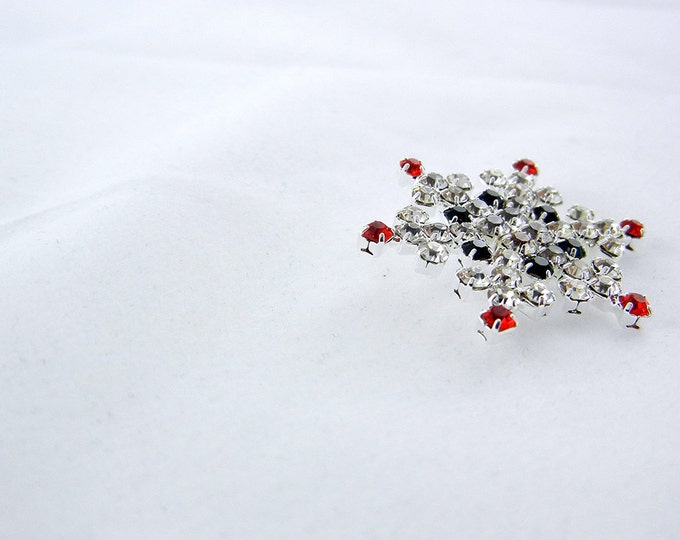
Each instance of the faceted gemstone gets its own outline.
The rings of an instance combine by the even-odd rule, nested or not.
[[[572,219],[578,221],[589,221],[593,219],[595,215],[594,212],[586,207],[579,205],[574,205],[567,211],[567,215]]]
[[[566,263],[567,257],[563,249],[559,245],[553,244],[549,244],[543,249],[539,253],[540,256],[545,258],[555,265],[561,266],[565,261]]]
[[[535,163],[531,160],[526,158],[518,161],[513,164],[513,168],[518,171],[523,171],[526,167],[526,173],[533,175],[538,175],[539,171]]]
[[[400,161],[400,168],[405,172],[411,176],[415,178],[423,174],[422,166],[422,162],[420,160],[413,158],[405,158]]]
[[[644,225],[640,221],[629,219],[621,221],[620,226],[626,235],[633,238],[639,238],[643,237],[644,233]]]
[[[534,191],[532,190],[530,186],[526,186],[517,184],[513,184],[507,188],[505,192],[507,199],[517,206],[532,206],[535,202],[537,198]]]
[[[480,174],[480,178],[488,185],[496,187],[502,187],[506,185],[507,181],[502,171],[498,169],[494,169],[492,170],[486,170]]]
[[[523,171],[516,171],[508,177],[508,187],[518,187],[532,193],[533,195],[533,189],[535,182],[535,177],[532,175]]]
[[[537,281],[530,286],[525,288],[521,292],[522,299],[527,303],[535,307],[547,307],[551,305],[555,302],[555,295],[542,281]]]
[[[543,221],[545,223],[549,223],[558,221],[559,217],[555,209],[551,206],[546,204],[541,205],[537,206],[533,209],[532,214],[535,219]]]
[[[579,237],[585,240],[589,243],[593,243],[599,238],[600,234],[596,226],[593,224],[586,221],[574,221],[571,225],[573,232]]]
[[[432,223],[424,225],[423,230],[424,234],[431,240],[445,244],[450,243],[453,239],[452,235],[449,229],[449,226],[443,223]]]
[[[420,184],[440,190],[447,188],[449,184],[443,177],[442,175],[437,173],[431,172],[424,176],[419,179]]]
[[[449,256],[449,252],[443,244],[433,241],[428,241],[426,242],[422,242],[418,247],[419,256],[427,263],[432,264],[438,264],[445,263]]]
[[[446,219],[450,222],[460,222],[458,223],[471,222],[470,214],[466,208],[460,205],[456,205],[446,209],[443,213]]]
[[[618,304],[632,315],[639,317],[647,317],[651,315],[651,311],[649,307],[649,303],[644,295],[637,293],[629,293],[618,297]]]
[[[470,179],[467,175],[460,173],[456,173],[446,176],[450,186],[459,188],[467,191],[472,189],[473,185]]]
[[[600,297],[608,298],[618,296],[621,291],[621,287],[619,283],[608,275],[597,275],[589,284],[590,289]]]
[[[477,230],[482,233],[491,236],[499,237],[509,232],[509,228],[505,221],[498,215],[494,214],[489,214],[486,218],[482,218],[477,224]]]
[[[491,273],[491,277],[494,282],[509,287],[516,288],[521,283],[522,277],[517,269],[512,266],[497,266],[492,268]]]
[[[509,309],[513,308],[519,303],[521,299],[519,290],[515,287],[499,285],[500,286],[492,286],[488,291],[487,296],[492,305],[501,305]]]
[[[384,223],[380,221],[375,221],[366,226],[366,227],[362,233],[362,237],[371,242],[377,243],[382,242],[388,243],[394,236],[394,231]]]
[[[479,239],[475,239],[464,242],[461,247],[463,252],[466,256],[470,256],[473,260],[482,261],[491,259],[491,253],[489,247],[485,243],[485,242]]]
[[[434,206],[438,202],[439,198],[438,193],[436,189],[425,185],[417,185],[413,190],[412,194],[417,204],[424,206]]]
[[[607,275],[613,279],[619,281],[623,278],[623,274],[618,264],[608,258],[599,257],[592,260],[592,265],[594,269],[597,274]]]
[[[482,290],[487,289],[490,285],[490,280],[479,266],[475,266],[473,267],[464,267],[458,270],[456,274],[457,277],[462,284],[470,287],[474,290]]]
[[[488,189],[479,194],[478,198],[484,202],[491,207],[500,208],[503,206],[503,198],[500,193],[492,189]]]
[[[504,306],[498,305],[494,305],[480,315],[480,317],[486,326],[499,332],[507,330],[516,326],[516,322],[512,316],[512,312]]]
[[[413,205],[409,205],[397,213],[397,218],[404,221],[414,223],[423,224],[427,222],[429,218],[429,214],[423,209],[417,206]]]
[[[537,241],[542,244],[550,243],[553,239],[552,234],[545,224],[540,221],[531,221],[525,226],[521,230],[529,235],[533,239]]]
[[[519,268],[523,260],[519,253],[510,249],[504,249],[494,257],[492,264],[498,267],[506,267]]]
[[[575,239],[564,239],[557,244],[566,254],[573,258],[578,259],[583,259],[586,255],[586,251],[579,241]]]
[[[570,278],[565,276],[559,280],[559,287],[562,294],[573,301],[580,302],[588,301],[592,297],[592,293],[588,286],[587,282]]]
[[[441,199],[451,204],[455,205],[459,205],[467,203],[470,199],[469,195],[467,191],[459,187],[455,186],[451,186],[441,192],[440,195]]]
[[[539,279],[547,279],[553,274],[554,270],[552,265],[548,259],[540,256],[536,256],[527,260],[526,273]]]
[[[535,193],[538,199],[545,203],[553,206],[562,204],[563,200],[562,196],[559,191],[554,188],[550,186],[547,186],[537,189]]]
[[[591,268],[585,263],[579,260],[572,260],[574,261],[567,262],[562,268],[564,274],[568,276],[577,280],[589,281],[593,276],[593,272]]]
[[[599,231],[600,235],[604,236],[617,237],[622,237],[624,233],[623,232],[620,225],[612,219],[602,219],[594,223],[595,228]]]
[[[614,238],[606,238],[600,245],[600,250],[606,255],[613,257],[620,257],[623,253],[625,249],[625,245]]]
[[[414,244],[418,243],[425,237],[422,229],[422,225],[414,222],[404,222],[396,225],[395,230],[396,234],[403,240],[409,243]]]
[[[466,207],[469,212],[471,216],[477,217],[485,215],[491,213],[492,209],[488,205],[488,204],[479,198],[475,198],[468,203]]]

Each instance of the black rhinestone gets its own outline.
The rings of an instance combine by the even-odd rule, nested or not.
[[[552,206],[545,204],[541,205],[534,207],[532,213],[535,219],[539,219],[546,223],[556,222],[560,219],[556,211]]]
[[[496,190],[488,189],[479,194],[477,198],[483,201],[488,205],[493,207],[500,208],[503,206],[503,199],[501,195]]]
[[[528,259],[526,273],[540,279],[546,279],[551,276],[553,272],[553,268],[550,262],[545,258],[541,256],[538,256]]]
[[[574,239],[566,239],[556,244],[566,253],[573,258],[580,259],[584,258],[586,256],[586,252],[581,243]]]
[[[450,222],[455,222],[462,223],[471,221],[470,214],[465,207],[457,205],[446,209],[443,213],[446,219]]]
[[[490,250],[486,244],[482,240],[474,239],[464,242],[461,247],[463,252],[466,256],[470,256],[474,260],[491,260],[491,254]]]

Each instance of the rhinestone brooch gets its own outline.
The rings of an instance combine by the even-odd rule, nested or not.
[[[360,240],[367,243],[360,251],[373,255],[379,253],[384,244],[399,244],[404,252],[418,255],[425,273],[437,273],[449,259],[457,260],[455,295],[460,298],[469,291],[486,292],[489,306],[479,315],[480,333],[487,340],[486,330],[498,335],[518,326],[514,312],[520,312],[533,317],[546,315],[560,296],[573,303],[568,313],[581,314],[581,307],[588,302],[608,305],[622,315],[628,328],[639,329],[640,320],[651,315],[650,303],[643,294],[625,291],[622,286],[623,273],[616,260],[644,236],[644,224],[634,219],[597,219],[593,211],[580,205],[572,206],[561,217],[555,208],[563,203],[562,195],[552,186],[536,187],[538,168],[532,160],[522,159],[513,164],[513,172],[508,175],[497,169],[483,171],[479,176],[485,187],[473,196],[473,183],[467,175],[458,173],[445,176],[424,170],[422,162],[412,157],[400,161],[401,170],[413,180],[412,203],[397,212],[392,226],[377,220],[370,223],[361,231]]]

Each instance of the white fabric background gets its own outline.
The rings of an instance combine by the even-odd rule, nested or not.
[[[675,1],[517,1],[329,2],[129,1],[107,2],[24,0],[1,2],[0,51],[0,537],[9,539],[82,538],[376,539],[487,538],[678,538],[680,534],[680,365],[672,350],[677,347],[679,113],[680,7]],[[485,345],[473,329],[484,298],[461,304],[451,293],[453,265],[436,280],[414,273],[414,261],[391,254],[372,259],[356,250],[356,235],[369,220],[389,220],[410,196],[397,182],[397,161],[406,155],[420,157],[430,171],[476,173],[531,156],[542,170],[542,182],[559,186],[569,203],[589,204],[602,216],[643,220],[648,234],[638,251],[622,260],[628,288],[647,294],[656,313],[640,333],[620,328],[612,317],[591,309],[581,318],[558,314],[539,323],[520,318],[519,329],[499,346]]]

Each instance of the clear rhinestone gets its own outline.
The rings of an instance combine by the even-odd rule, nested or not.
[[[563,203],[563,198],[559,191],[551,186],[547,186],[538,189],[535,191],[536,197],[544,203],[554,206],[559,205]]]
[[[596,275],[589,283],[590,289],[600,297],[608,298],[614,296],[618,296],[621,292],[621,287],[619,283],[611,277],[606,275]]]
[[[436,204],[439,200],[438,191],[432,187],[424,185],[417,185],[413,190],[412,195],[417,203],[424,206],[432,206]]]
[[[441,199],[453,205],[462,205],[468,202],[470,199],[468,192],[459,187],[454,186],[443,190],[440,194]]]
[[[479,266],[474,266],[472,267],[463,267],[457,271],[456,275],[461,284],[471,287],[474,290],[486,290],[490,285],[490,280]]]
[[[454,173],[447,176],[447,180],[450,186],[459,188],[463,190],[470,190],[474,187],[470,179],[467,175],[460,173]]]
[[[553,238],[552,234],[548,228],[543,222],[539,221],[531,221],[525,226],[520,229],[527,234],[533,239],[542,244],[546,244],[552,242]]]
[[[441,174],[431,172],[426,175],[421,176],[418,180],[419,184],[439,190],[446,189],[449,185],[448,183]]]
[[[548,307],[555,302],[555,295],[542,281],[536,281],[531,285],[521,290],[521,298],[527,303],[535,307]]]
[[[547,259],[554,264],[558,266],[564,264],[567,260],[567,256],[562,248],[554,244],[550,244],[538,253],[539,255]]]
[[[505,249],[495,255],[492,261],[492,265],[498,267],[510,267],[518,269],[523,263],[523,260],[519,253],[510,249]]]
[[[619,224],[612,219],[604,219],[596,222],[594,225],[598,231],[602,236],[607,236],[615,238],[619,238],[623,236],[623,232]]]
[[[518,305],[521,299],[519,290],[513,287],[499,286],[494,286],[489,289],[487,295],[492,305],[501,305],[509,309],[511,309]]]
[[[576,234],[573,227],[574,223],[568,222],[564,222],[560,220],[547,224],[548,229],[553,233],[555,239],[567,239],[574,238]]]
[[[419,244],[418,247],[418,251],[421,258],[428,264],[440,264],[445,263],[449,256],[448,249],[441,243],[433,241],[427,241]]]
[[[595,225],[586,221],[576,221],[571,224],[573,230],[576,235],[591,244],[597,241],[600,235]]]
[[[409,205],[397,213],[397,218],[404,221],[413,223],[422,224],[426,223],[429,219],[429,215],[427,211],[414,205]]]
[[[508,184],[518,186],[522,186],[529,189],[533,188],[535,183],[535,179],[534,175],[529,174],[522,171],[515,171],[508,179]]]
[[[469,202],[466,206],[466,208],[471,215],[475,217],[480,217],[489,214],[492,210],[490,206],[480,199],[476,198]]]
[[[491,270],[491,279],[496,283],[502,284],[502,285],[516,288],[522,282],[522,277],[519,270],[512,266],[494,266]]]
[[[600,244],[600,250],[606,255],[610,257],[620,257],[623,253],[625,249],[625,244],[621,242],[614,238],[608,237]]]
[[[593,276],[593,272],[590,266],[579,260],[573,260],[568,262],[562,266],[562,270],[565,275],[574,279],[586,281],[590,280]]]
[[[586,207],[579,205],[572,206],[567,212],[567,215],[572,219],[578,221],[589,221],[594,219],[595,215],[593,211]]]
[[[571,300],[578,302],[588,301],[592,297],[592,293],[586,281],[573,279],[569,277],[564,277],[559,280],[559,287],[562,294]]]
[[[422,229],[422,225],[412,222],[403,222],[395,225],[395,232],[401,239],[408,243],[417,244],[425,237]]]
[[[476,230],[485,235],[499,237],[509,232],[509,226],[498,214],[491,214],[483,218],[476,220],[475,225]]]
[[[423,226],[423,231],[426,236],[431,240],[442,243],[449,243],[453,240],[453,236],[450,230],[448,225],[443,223],[430,223]]]
[[[490,170],[485,170],[480,174],[480,178],[488,185],[496,187],[503,187],[507,184],[507,180],[504,174],[501,170],[497,169]]]
[[[514,204],[520,206],[533,206],[537,198],[535,192],[528,187],[515,184],[508,187],[506,191],[506,197]]]
[[[597,274],[606,275],[610,277],[615,280],[619,281],[623,278],[623,274],[618,264],[608,258],[599,257],[592,260],[592,264],[593,268]]]

